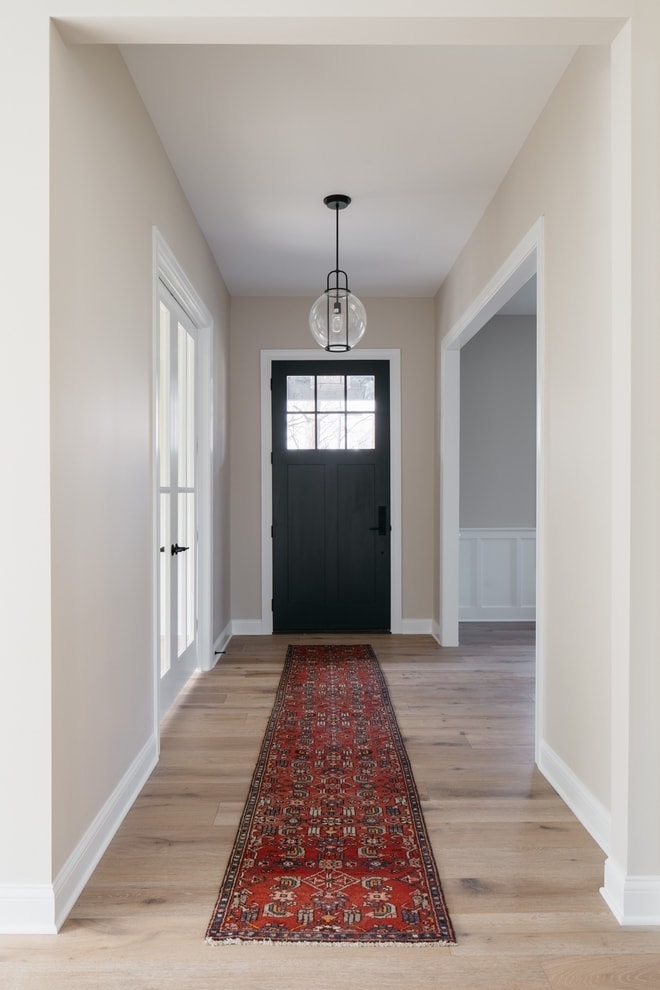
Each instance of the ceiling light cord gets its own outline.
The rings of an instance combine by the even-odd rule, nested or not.
[[[351,202],[351,198],[344,194],[332,194],[324,198],[323,202],[329,208],[335,210],[335,269],[328,273],[325,292],[317,299],[311,309],[309,317],[309,329],[317,343],[327,351],[339,353],[351,350],[361,340],[366,328],[366,311],[360,300],[350,291],[347,272],[339,268],[339,211],[346,208]],[[344,285],[340,287],[340,276],[343,276]],[[334,275],[334,285],[330,284]]]

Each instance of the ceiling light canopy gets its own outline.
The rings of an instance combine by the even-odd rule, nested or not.
[[[336,230],[336,268],[328,273],[325,290],[312,306],[309,317],[309,325],[312,336],[321,347],[330,352],[345,352],[351,350],[360,340],[364,334],[367,321],[365,308],[360,300],[349,289],[347,272],[339,268],[339,211],[345,209],[351,203],[351,198],[344,194],[332,194],[325,197],[323,201],[328,208],[335,210]]]

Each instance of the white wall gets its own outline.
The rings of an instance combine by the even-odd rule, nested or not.
[[[435,388],[434,379],[435,346],[432,299],[362,299],[367,310],[368,326],[361,346],[371,348],[400,348],[402,387],[402,512],[403,516],[402,611],[404,620],[424,620],[431,626],[433,577],[434,487],[433,464]],[[233,299],[231,313],[231,380],[242,384],[231,393],[232,618],[245,621],[261,619],[261,583],[260,376],[260,349],[287,348],[315,348],[306,322],[313,299]]]
[[[153,461],[152,226],[157,225],[214,318],[217,389],[215,404],[216,449],[214,543],[216,633],[229,621],[228,571],[227,420],[228,296],[209,252],[116,47],[68,48],[55,36],[52,45],[51,316],[52,608],[52,699],[53,877],[57,877],[91,823],[154,735],[153,588]]]
[[[534,527],[536,523],[536,320],[534,316],[497,315],[460,350],[460,528],[511,528]]]
[[[0,882],[11,892],[17,886],[34,886],[48,902],[48,890],[42,889],[51,877],[51,779],[50,756],[51,716],[49,382],[48,99],[48,25],[41,13],[37,21],[23,9],[0,33],[0,65],[3,77],[0,119],[4,143],[21,152],[0,157],[3,235],[0,239],[0,288],[4,299],[3,358],[0,362],[0,444],[5,468],[0,498],[5,566],[0,569],[2,688],[0,695],[0,764],[3,809],[12,809],[0,815]],[[9,911],[4,911],[0,889],[0,924],[7,926],[13,917],[19,925],[30,916],[29,904],[23,912],[12,895]]]

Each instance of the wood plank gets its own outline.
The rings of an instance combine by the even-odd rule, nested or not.
[[[534,628],[525,624],[463,626],[461,647],[442,650],[430,636],[308,636],[234,637],[215,670],[194,679],[163,724],[160,761],[57,937],[0,936],[0,977],[11,990],[199,990],[223,985],[242,990],[336,990],[350,983],[365,990],[458,990],[555,990],[660,986],[660,936],[655,929],[620,928],[599,895],[605,856],[534,766]],[[207,946],[203,938],[228,858],[289,642],[371,642],[379,656],[412,764],[458,942],[457,946]]]

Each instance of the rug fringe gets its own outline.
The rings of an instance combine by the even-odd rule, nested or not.
[[[341,948],[346,947],[355,948],[375,946],[393,948],[406,948],[417,949],[425,947],[429,949],[440,948],[450,948],[457,945],[456,941],[441,940],[413,942],[409,941],[385,941],[367,940],[361,941],[349,940],[332,942],[328,941],[300,940],[277,940],[260,939],[248,940],[237,938],[225,938],[219,939],[208,937],[204,941],[210,945],[216,947],[241,945],[246,946],[258,945],[276,948],[293,946],[304,948]]]

